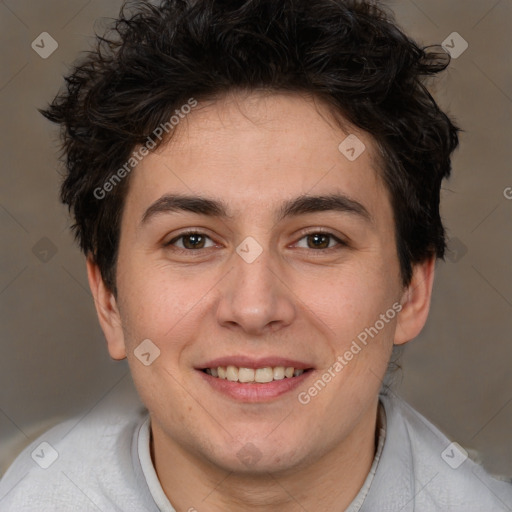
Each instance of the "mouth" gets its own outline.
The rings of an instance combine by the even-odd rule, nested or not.
[[[314,372],[314,367],[301,362],[278,358],[269,358],[256,360],[243,357],[231,357],[211,361],[196,369],[203,378],[205,383],[216,392],[235,400],[245,402],[266,402],[277,398],[283,395],[288,394],[311,376]]]
[[[201,370],[206,374],[218,379],[223,379],[232,382],[237,382],[247,384],[265,384],[270,382],[299,377],[304,373],[312,370],[312,368],[301,369],[290,366],[282,366],[254,368],[239,367],[232,365],[222,366],[207,368]]]

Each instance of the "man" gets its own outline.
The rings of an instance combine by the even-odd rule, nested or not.
[[[421,80],[446,68],[449,58],[442,50],[425,52],[403,34],[384,11],[369,3],[341,0],[212,2],[168,0],[155,7],[141,1],[124,10],[112,34],[67,77],[67,87],[44,113],[62,126],[68,166],[61,197],[75,216],[75,233],[86,256],[89,281],[111,358],[128,360],[134,382],[147,411],[142,417],[130,411],[122,417],[93,414],[62,437],[69,425],[57,426],[21,453],[2,481],[2,510],[203,511],[503,511],[512,509],[512,485],[490,477],[432,425],[382,385],[393,350],[419,335],[428,315],[436,258],[442,258],[446,244],[439,212],[439,185],[450,172],[450,156],[457,145],[457,128],[438,107]],[[35,465],[29,454],[44,440],[59,456],[45,471]]]

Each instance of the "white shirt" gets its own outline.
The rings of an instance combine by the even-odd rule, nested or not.
[[[55,426],[22,451],[0,481],[0,512],[175,512],[158,479],[150,456],[150,418],[145,408],[130,408],[122,413],[106,410],[94,411],[79,422],[74,418]],[[346,512],[512,512],[512,484],[493,478],[469,459],[435,427],[402,400],[392,394],[380,396],[378,444],[373,464],[364,484]],[[189,506],[201,511],[206,509],[200,502]]]

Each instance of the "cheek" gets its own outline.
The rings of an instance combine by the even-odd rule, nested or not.
[[[124,300],[120,307],[128,344],[133,344],[140,340],[147,338],[154,340],[158,344],[167,344],[174,338],[173,332],[181,331],[186,324],[183,320],[198,313],[195,312],[201,308],[201,301],[212,287],[207,279],[185,279],[172,273],[169,268],[140,269],[142,268],[131,268],[126,274],[130,276],[129,280],[121,283]]]
[[[180,424],[183,420],[183,409],[168,410],[171,399],[187,405],[191,398],[185,392],[182,362],[193,328],[198,326],[197,316],[201,308],[201,300],[208,288],[206,283],[196,286],[172,276],[169,269],[161,268],[144,268],[133,265],[125,275],[131,276],[119,285],[124,300],[120,306],[127,356],[133,380],[142,400],[151,412],[165,410],[171,423]],[[143,354],[150,354],[145,362]]]
[[[396,293],[396,283],[387,276],[391,274],[382,268],[378,261],[373,266],[365,265],[360,268],[353,267],[329,271],[315,275],[303,276],[297,285],[298,295],[314,316],[318,317],[329,330],[328,337],[336,339],[340,349],[364,330],[372,326],[379,320],[380,316],[392,307]],[[379,331],[388,336],[392,330],[394,314],[390,316],[384,326],[379,325]]]

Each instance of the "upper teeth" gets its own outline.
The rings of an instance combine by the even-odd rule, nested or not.
[[[289,378],[298,376],[305,372],[303,369],[296,369],[292,367],[276,366],[278,367],[267,367],[255,369],[249,368],[237,367],[230,365],[226,367],[220,366],[216,368],[208,368],[205,370],[209,375],[235,382],[250,383],[248,382],[266,383],[275,380],[281,380],[286,377]]]

